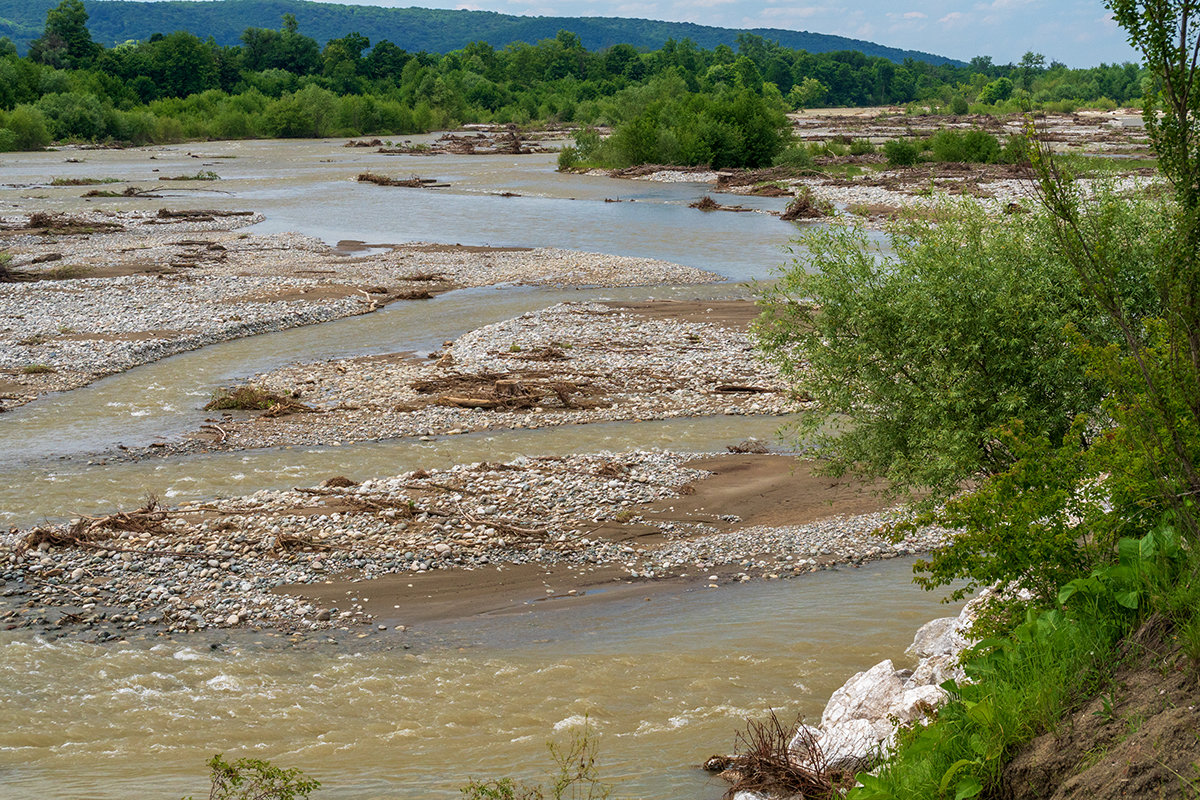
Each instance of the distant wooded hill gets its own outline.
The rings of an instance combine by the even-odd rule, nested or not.
[[[129,40],[144,40],[155,34],[185,30],[203,38],[211,35],[219,45],[236,45],[246,27],[279,28],[283,14],[292,13],[300,20],[300,32],[317,40],[321,44],[357,31],[373,42],[386,39],[406,50],[445,53],[479,40],[499,48],[516,41],[535,43],[565,29],[577,34],[586,48],[595,50],[623,43],[642,49],[658,49],[667,39],[689,39],[708,50],[721,44],[735,47],[737,35],[746,31],[693,24],[639,19],[592,17],[521,17],[490,12],[342,5],[294,0],[242,0],[135,2],[128,0],[85,0],[93,40],[108,47]],[[901,62],[909,58],[934,64],[961,63],[929,53],[891,48],[870,42],[810,32],[758,28],[749,31],[787,47],[817,53],[852,50]],[[58,0],[0,0],[0,36],[9,36],[24,54],[30,41],[41,34],[47,11],[58,4]]]

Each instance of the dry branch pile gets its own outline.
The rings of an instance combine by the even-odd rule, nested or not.
[[[592,394],[587,385],[561,380],[536,380],[492,373],[465,374],[453,373],[448,375],[413,383],[413,389],[420,394],[440,393],[434,404],[453,407],[501,410],[516,410],[551,405],[553,397],[565,409],[591,408],[595,406],[575,396]]]
[[[842,796],[837,784],[827,769],[824,756],[815,738],[799,720],[787,727],[783,724],[772,709],[764,721],[748,720],[746,729],[737,733],[734,757],[712,757],[705,765],[706,769],[719,771],[733,782],[725,797],[731,798],[740,792],[750,792],[763,795],[827,800]]]

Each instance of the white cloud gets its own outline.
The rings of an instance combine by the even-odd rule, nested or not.
[[[969,20],[969,16],[962,12],[955,11],[945,15],[938,20],[938,24],[947,27],[959,27],[965,25]]]
[[[686,10],[692,8],[713,8],[718,6],[734,4],[742,0],[681,0],[673,4],[673,8],[677,10]]]

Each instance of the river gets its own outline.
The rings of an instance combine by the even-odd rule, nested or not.
[[[424,627],[379,646],[342,641],[298,647],[262,634],[221,633],[168,642],[151,640],[97,646],[0,632],[0,794],[7,798],[174,797],[205,793],[204,763],[214,752],[262,757],[302,769],[327,784],[320,797],[455,797],[465,780],[512,774],[536,780],[550,763],[544,744],[588,718],[598,733],[602,774],[619,782],[617,796],[664,800],[682,797],[717,798],[725,790],[694,767],[712,752],[728,750],[742,721],[773,706],[786,716],[818,714],[830,692],[851,673],[900,654],[921,622],[949,612],[907,581],[912,565],[898,561],[780,581],[656,593],[645,599],[532,605],[523,613]],[[262,211],[258,232],[297,230],[327,240],[559,247],[665,259],[716,271],[729,281],[711,286],[625,290],[563,290],[510,287],[452,292],[422,304],[397,303],[378,313],[213,346],[134,369],[71,393],[47,397],[0,418],[0,523],[18,526],[126,505],[152,491],[172,502],[309,484],[335,473],[365,477],[488,459],[644,447],[711,452],[752,435],[768,439],[780,419],[712,418],[608,424],[202,456],[131,463],[110,459],[117,445],[138,446],[194,428],[214,387],[288,362],[392,351],[425,352],[470,329],[567,299],[723,298],[744,296],[782,261],[795,227],[761,214],[705,214],[687,207],[710,188],[557,174],[551,156],[396,157],[315,141],[203,143],[172,147],[5,155],[0,209],[41,208],[67,212],[92,205],[77,189],[48,186],[53,176],[119,177],[145,186],[161,177],[214,169],[222,178],[193,191],[162,183],[171,199],[104,201],[118,208],[213,207]],[[414,173],[448,182],[450,189],[408,190],[358,184],[353,176],[367,170],[404,177]],[[779,209],[782,199],[736,197],[723,202]]]

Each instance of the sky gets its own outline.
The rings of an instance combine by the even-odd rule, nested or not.
[[[730,28],[775,28],[841,35],[894,47],[919,50],[966,61],[977,55],[990,55],[996,63],[1018,62],[1028,50],[1075,67],[1138,60],[1101,0],[979,0],[975,2],[944,0],[860,0],[854,3],[837,0],[652,0],[601,2],[594,0],[329,0],[335,2],[383,6],[449,8],[495,11],[508,14],[555,16],[614,16],[690,22]]]

